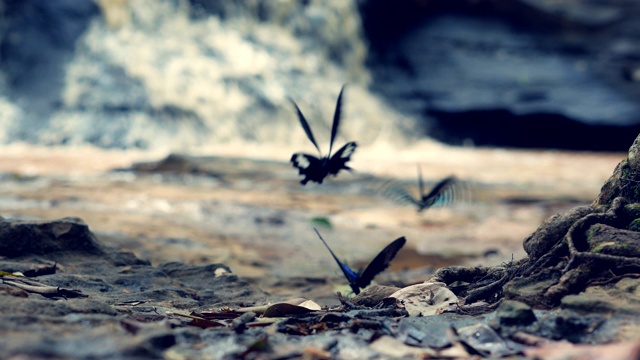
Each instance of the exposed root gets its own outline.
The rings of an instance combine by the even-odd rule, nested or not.
[[[433,280],[441,281],[449,284],[462,281],[470,283],[456,294],[464,297],[467,304],[482,301],[493,304],[504,298],[519,299],[534,306],[547,308],[557,306],[564,296],[580,292],[590,285],[604,283],[613,277],[637,276],[640,271],[640,258],[631,254],[629,256],[609,254],[593,249],[587,238],[588,231],[592,226],[600,224],[619,229],[625,229],[638,215],[638,205],[629,205],[623,197],[613,199],[610,206],[605,212],[602,206],[572,212],[569,216],[560,216],[554,219],[559,223],[549,222],[538,230],[542,235],[529,237],[531,248],[538,250],[545,246],[548,251],[536,257],[530,257],[517,262],[493,268],[478,267],[472,268],[451,267],[439,270]],[[619,241],[614,237],[611,241]],[[535,242],[545,243],[539,245]],[[572,221],[569,227],[568,221]]]

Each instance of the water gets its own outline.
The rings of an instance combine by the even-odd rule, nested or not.
[[[225,20],[215,16],[191,17],[192,10],[185,1],[167,2],[138,0],[124,3],[104,2],[102,12],[105,16],[91,17],[86,32],[76,41],[73,53],[68,53],[65,61],[51,67],[52,74],[23,81],[37,84],[1,97],[0,142],[26,141],[31,143],[75,145],[87,143],[106,148],[126,148],[191,150],[212,144],[302,144],[306,141],[287,97],[294,99],[303,110],[325,146],[337,95],[343,83],[350,83],[345,96],[345,120],[341,132],[345,141],[355,137],[364,144],[382,137],[392,137],[399,117],[365,89],[367,73],[364,67],[364,42],[357,32],[358,22],[348,17],[356,11],[354,5],[308,6],[302,11],[273,5],[274,9],[286,13],[280,23],[260,22],[250,17],[254,10]],[[327,48],[346,47],[338,54],[328,53]],[[35,89],[50,89],[45,100]],[[50,86],[57,77],[62,77],[61,87]],[[323,26],[309,28],[308,19]],[[28,40],[46,41],[45,37]]]
[[[425,135],[425,114],[410,104],[420,102],[419,109],[436,104],[441,108],[484,108],[511,98],[503,94],[516,92],[525,84],[559,78],[567,86],[552,89],[544,100],[518,103],[517,113],[553,109],[559,102],[571,107],[570,116],[623,122],[619,117],[635,109],[610,92],[596,91],[597,86],[576,69],[553,56],[517,56],[513,62],[494,56],[502,50],[490,51],[487,57],[470,56],[448,49],[455,62],[432,52],[448,46],[419,48],[410,59],[429,71],[413,79],[403,78],[392,82],[393,91],[376,93],[370,90],[373,75],[366,64],[368,45],[361,32],[360,15],[354,2],[267,2],[262,4],[226,2],[208,4],[209,9],[197,8],[185,0],[165,1],[138,0],[126,1],[102,1],[99,8],[78,10],[72,0],[54,3],[44,2],[31,5],[45,15],[43,19],[19,6],[8,8],[6,43],[11,41],[13,51],[2,53],[4,81],[0,81],[0,144],[25,142],[34,145],[93,146],[105,148],[220,154],[287,159],[293,151],[315,152],[300,127],[288,97],[296,101],[311,124],[322,151],[326,152],[336,98],[341,86],[346,83],[342,125],[338,142],[357,141],[359,145],[355,160],[366,150],[382,159],[398,160],[397,149],[413,148],[412,155],[402,161],[420,161],[425,146],[431,150],[439,147]],[[533,47],[531,38],[482,21],[472,21],[448,34],[448,42],[481,41],[472,37],[487,28],[494,43],[509,50]],[[450,17],[407,37],[404,48],[415,46],[444,28],[452,29]],[[503,79],[504,87],[490,93],[482,86],[487,78]],[[433,100],[420,101],[406,94],[416,89],[437,95]],[[589,96],[567,98],[568,88],[590,88]],[[531,61],[541,60],[537,67],[531,67]],[[403,100],[387,104],[394,96]],[[564,81],[570,75],[578,82]],[[438,99],[438,91],[448,95]]]

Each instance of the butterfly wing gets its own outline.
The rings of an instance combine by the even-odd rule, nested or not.
[[[406,205],[408,204],[413,205],[420,207],[422,203],[421,200],[417,199],[400,183],[392,180],[387,182],[381,186],[383,196],[389,198],[395,202],[399,204]]]
[[[341,116],[342,98],[344,89],[346,85],[343,85],[339,94],[337,101],[332,125],[330,141],[328,156],[331,157],[332,146],[338,131],[340,123]]]
[[[289,99],[295,107],[300,123],[308,138],[313,144],[315,146],[319,153],[321,153],[319,146],[318,146],[310,127],[306,119],[297,105],[292,99]]]
[[[349,142],[341,148],[328,160],[327,165],[327,173],[335,176],[341,169],[350,170],[352,169],[345,164],[349,161],[351,156],[354,152],[357,146],[356,142]]]
[[[315,227],[314,230],[339,266],[349,283],[349,284],[356,295],[359,293],[359,289],[356,284],[358,283],[358,275],[351,269],[345,264],[340,261],[334,253],[320,234],[318,230]]]
[[[327,175],[325,168],[321,160],[314,156],[308,154],[300,153],[296,153],[292,155],[290,161],[293,166],[299,170],[299,174],[305,177],[300,181],[302,185],[305,185],[308,181],[312,181],[321,184],[323,180]]]
[[[405,245],[406,241],[405,237],[400,237],[388,245],[374,258],[360,275],[357,281],[356,286],[360,288],[364,288],[369,285],[375,276],[386,269],[391,261],[396,255],[401,248]]]
[[[452,204],[456,199],[459,182],[454,176],[450,176],[437,183],[429,193],[425,195],[423,193],[422,198],[423,208],[418,211],[420,211],[425,208],[437,206],[446,206]]]

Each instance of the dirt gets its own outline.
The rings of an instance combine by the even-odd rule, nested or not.
[[[333,228],[325,236],[336,252],[353,264],[366,262],[391,239],[404,235],[409,243],[393,263],[393,269],[424,267],[433,268],[454,264],[495,264],[523,257],[522,240],[548,216],[577,205],[590,203],[623,154],[518,151],[452,148],[431,144],[420,144],[410,149],[395,149],[399,161],[373,161],[370,154],[383,153],[384,149],[356,154],[353,165],[359,171],[353,175],[347,173],[320,186],[299,186],[295,171],[282,158],[275,160],[274,150],[258,152],[271,158],[252,160],[230,152],[228,156],[203,158],[201,165],[207,173],[202,175],[180,172],[148,172],[112,171],[116,169],[130,169],[135,162],[161,160],[165,155],[158,153],[108,151],[91,148],[41,148],[25,146],[8,147],[0,156],[0,172],[4,173],[0,195],[1,215],[7,217],[24,217],[50,220],[67,216],[80,217],[104,239],[153,262],[180,261],[197,264],[225,263],[242,276],[286,275],[293,276],[339,276],[332,261],[311,229],[311,218],[327,218]],[[452,173],[472,184],[472,198],[453,208],[437,208],[418,214],[414,208],[398,205],[378,192],[379,184],[390,179],[392,174],[416,193],[415,161],[423,153],[426,180],[430,184]]]

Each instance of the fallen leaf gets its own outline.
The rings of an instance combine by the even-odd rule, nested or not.
[[[403,303],[410,316],[429,316],[439,314],[450,306],[450,304],[458,301],[457,297],[452,291],[448,289],[444,283],[438,282],[433,283],[426,283],[418,284],[403,288],[388,297],[398,299]]]
[[[267,317],[285,317],[295,315],[300,315],[308,313],[313,311],[305,307],[283,303],[274,304],[269,306],[262,316]]]

